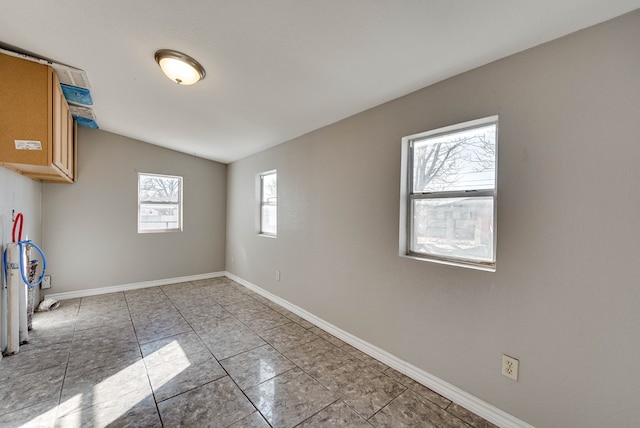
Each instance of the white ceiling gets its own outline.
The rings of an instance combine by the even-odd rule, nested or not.
[[[58,62],[85,70],[90,80],[95,112],[101,129],[201,157],[227,163],[249,155],[462,72],[639,8],[640,0],[208,0],[173,1],[163,0],[0,0],[0,42]],[[206,68],[207,78],[192,87],[178,86],[163,75],[154,60],[154,52],[162,48],[179,50],[196,58]]]

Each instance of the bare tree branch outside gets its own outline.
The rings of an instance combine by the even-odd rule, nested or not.
[[[413,156],[413,192],[426,192],[468,190],[477,190],[483,188],[492,188],[495,174],[495,132],[485,127],[473,130],[415,142]]]
[[[157,202],[172,202],[177,203],[179,200],[179,189],[180,185],[179,180],[171,177],[145,175],[140,178],[140,201]]]

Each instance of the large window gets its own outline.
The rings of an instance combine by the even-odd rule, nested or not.
[[[271,171],[260,174],[260,233],[264,235],[276,236],[277,232],[277,171]]]
[[[488,270],[495,270],[496,258],[496,188],[497,130],[498,118],[495,116],[425,132],[403,138],[400,246],[401,255],[444,263],[473,267]]]
[[[182,177],[154,174],[138,173],[138,232],[142,233],[176,231],[182,231]]]

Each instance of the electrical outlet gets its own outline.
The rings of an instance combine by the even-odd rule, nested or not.
[[[43,279],[41,285],[41,289],[47,289],[51,288],[51,277],[50,275],[46,275]]]
[[[509,356],[502,354],[502,367],[501,374],[514,380],[517,381],[518,379],[519,360]]]
[[[280,272],[281,271],[277,270],[275,275],[276,281],[280,281]]]

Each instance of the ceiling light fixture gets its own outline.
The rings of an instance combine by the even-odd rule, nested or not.
[[[205,70],[196,60],[183,53],[177,51],[165,49],[160,49],[155,54],[155,59],[166,76],[173,81],[182,85],[191,85],[196,83],[205,77]]]

